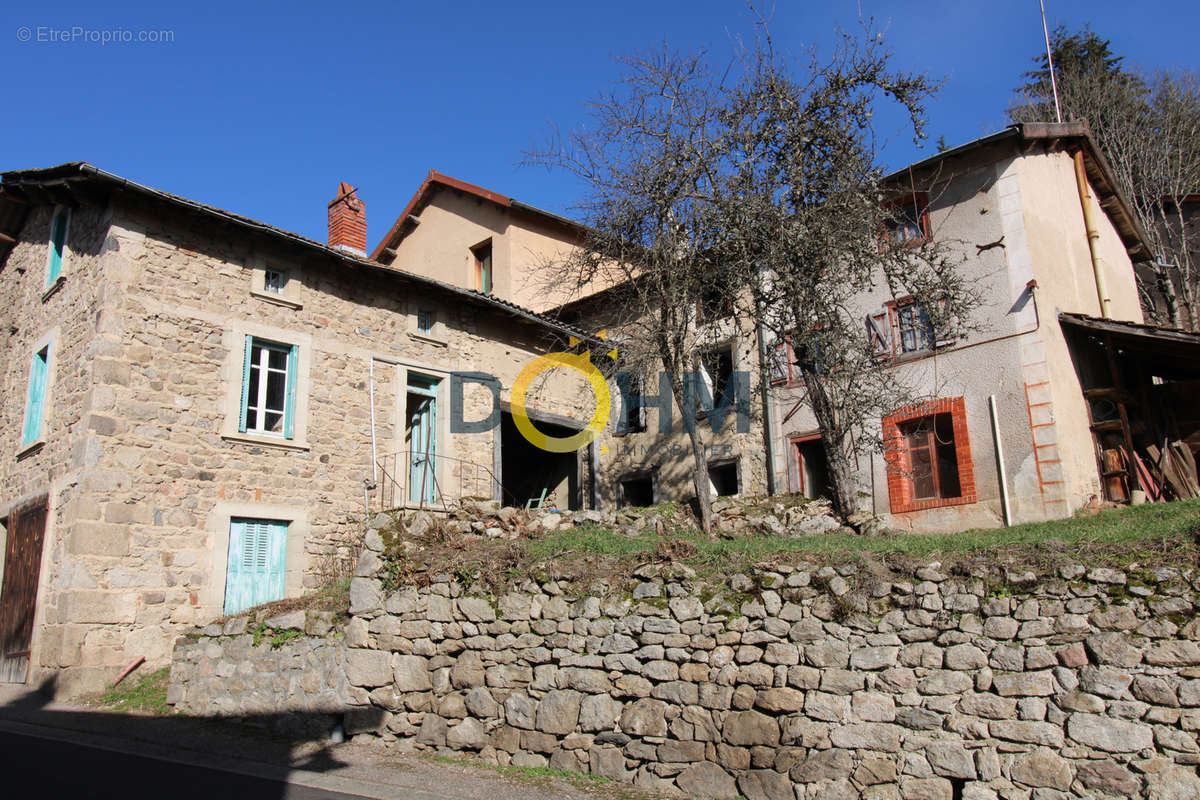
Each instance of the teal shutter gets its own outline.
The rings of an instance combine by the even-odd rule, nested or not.
[[[27,445],[35,441],[40,437],[44,412],[45,393],[48,369],[48,361],[49,347],[34,354],[31,365],[26,411],[23,429],[22,444]]]
[[[224,614],[236,614],[248,608],[284,598],[285,559],[288,523],[284,521],[231,518]]]
[[[65,244],[68,216],[69,211],[61,210],[53,218],[50,243],[51,247],[47,281],[47,285],[54,283],[60,275]]]
[[[249,381],[252,353],[253,336],[246,335],[245,340],[241,396],[240,411],[239,431],[244,433],[247,429],[247,414],[249,395]]]
[[[285,419],[285,438],[290,439],[294,438],[294,431],[298,361],[298,345],[292,345],[289,351],[287,360],[286,391],[284,415]]]

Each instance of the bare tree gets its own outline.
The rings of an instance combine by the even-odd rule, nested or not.
[[[689,417],[686,376],[697,372],[706,329],[697,318],[711,280],[720,267],[711,255],[723,229],[714,204],[726,140],[721,129],[723,90],[703,54],[678,55],[665,48],[659,52],[621,58],[627,74],[615,89],[590,103],[594,127],[554,139],[546,149],[530,154],[527,161],[565,168],[582,178],[591,192],[579,208],[589,229],[580,248],[567,259],[548,266],[544,273],[560,292],[579,294],[603,288],[611,326],[620,331],[622,366],[635,372],[654,366],[670,376],[671,395],[683,415],[693,455],[693,480],[704,530],[711,529],[711,502],[704,442],[693,415]]]
[[[607,286],[606,302],[625,308],[619,327],[629,359],[656,362],[672,376],[671,393],[687,419],[690,403],[686,375],[700,371],[702,351],[714,326],[703,319],[718,310],[736,320],[750,320],[793,342],[811,405],[823,435],[837,507],[846,515],[855,511],[857,456],[880,445],[878,417],[917,396],[896,371],[882,367],[858,304],[863,293],[881,285],[920,308],[932,339],[954,319],[965,320],[972,301],[948,258],[934,245],[895,241],[888,235],[888,201],[873,130],[876,107],[889,98],[907,111],[914,138],[923,134],[924,103],[936,88],[926,77],[892,70],[882,37],[865,25],[861,37],[843,35],[831,59],[792,63],[775,55],[763,24],[764,37],[718,74],[703,53],[679,57],[668,52],[622,59],[628,71],[617,89],[592,103],[594,127],[554,141],[527,161],[565,168],[582,177],[591,191],[581,210],[591,230],[578,253],[547,272],[557,289],[584,292]],[[710,526],[709,483],[699,426],[687,426],[694,456],[693,477],[704,527]],[[737,314],[722,306],[737,303]]]
[[[730,230],[721,243],[723,262],[736,271],[758,315],[779,340],[788,339],[823,441],[836,505],[847,516],[857,511],[857,457],[886,446],[879,432],[880,417],[918,398],[922,387],[907,385],[901,371],[887,367],[869,333],[862,296],[877,287],[913,306],[933,347],[953,323],[964,326],[977,300],[956,271],[958,259],[929,237],[903,235],[920,220],[907,218],[907,204],[890,205],[898,190],[883,184],[874,124],[880,105],[889,101],[905,109],[914,140],[923,138],[925,104],[937,87],[926,76],[894,70],[882,38],[867,27],[860,38],[844,34],[828,61],[812,56],[799,67],[774,54],[766,36],[751,56],[747,79],[734,92],[728,107],[734,165],[721,196]]]
[[[1151,286],[1143,286],[1143,303],[1151,316],[1174,327],[1200,328],[1200,147],[1200,74],[1193,70],[1160,71],[1127,70],[1108,42],[1087,28],[1074,33],[1061,26],[1054,31],[1052,46],[1055,73],[1064,120],[1086,120],[1148,237],[1154,259],[1144,266],[1151,276]],[[1026,73],[1027,83],[1019,89],[1008,114],[1015,121],[1042,121],[1056,119],[1046,54],[1035,56],[1036,69]]]

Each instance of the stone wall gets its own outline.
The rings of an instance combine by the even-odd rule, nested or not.
[[[240,718],[290,733],[325,736],[339,721],[348,699],[342,631],[332,612],[296,611],[264,619],[244,615],[210,625],[179,638],[174,648],[167,701],[180,711],[199,716]]]
[[[354,709],[347,716],[348,733],[387,740],[402,750],[474,751],[490,762],[576,770],[685,794],[777,800],[841,798],[953,800],[1200,796],[1195,766],[1200,760],[1200,623],[1193,618],[1200,576],[1169,569],[1121,571],[1072,565],[1052,575],[977,573],[951,576],[934,563],[900,579],[872,577],[850,565],[816,570],[776,567],[714,585],[697,581],[687,567],[649,564],[636,569],[631,591],[615,589],[612,580],[572,586],[560,581],[530,582],[498,597],[480,596],[448,575],[435,576],[428,587],[385,592],[371,571],[379,563],[382,538],[372,531],[351,592],[353,616],[346,629],[346,666]]]

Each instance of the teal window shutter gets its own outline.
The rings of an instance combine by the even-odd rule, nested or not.
[[[230,522],[230,530],[224,614],[235,614],[252,607],[284,598],[285,567],[288,521],[233,518]]]
[[[244,433],[247,429],[247,413],[249,397],[249,382],[252,353],[253,336],[246,335],[245,340],[240,410],[239,431]]]
[[[65,209],[60,209],[53,218],[51,229],[50,251],[47,280],[47,285],[54,283],[60,275],[65,245],[69,211]]]
[[[48,371],[48,364],[49,346],[34,354],[31,365],[26,410],[23,429],[22,444],[27,445],[33,443],[40,437],[44,412],[45,393]]]
[[[287,364],[285,412],[285,423],[284,428],[285,438],[290,439],[294,438],[294,431],[298,361],[298,345],[292,345],[288,353]]]

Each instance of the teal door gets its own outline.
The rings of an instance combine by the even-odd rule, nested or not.
[[[287,521],[235,518],[231,518],[224,614],[235,614],[251,607],[283,598],[285,557],[288,525]]]
[[[435,479],[437,445],[436,438],[436,403],[437,383],[431,380],[410,377],[408,390],[410,460],[409,471],[409,501],[413,503],[430,503],[435,501],[437,494]]]

